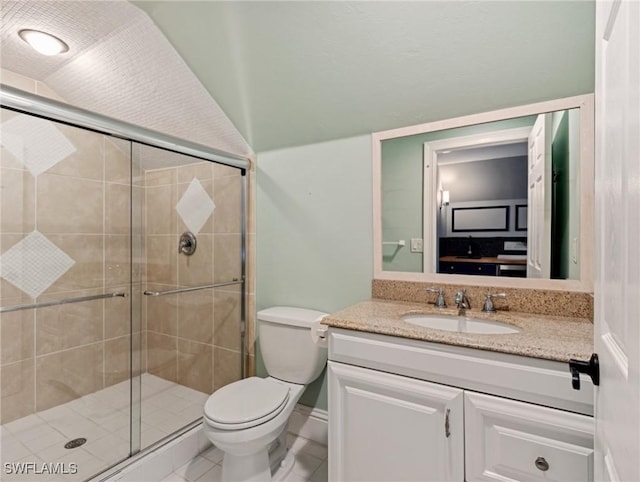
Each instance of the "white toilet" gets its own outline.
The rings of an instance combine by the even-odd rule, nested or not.
[[[264,481],[280,480],[288,474],[294,464],[294,455],[287,452],[286,443],[288,420],[306,386],[320,375],[327,362],[327,348],[322,346],[312,336],[316,323],[327,313],[294,307],[274,307],[257,312],[259,343],[266,370],[270,376],[265,378],[252,377],[235,382],[220,389],[210,396],[204,407],[204,433],[224,454],[222,476],[223,482],[238,481]]]

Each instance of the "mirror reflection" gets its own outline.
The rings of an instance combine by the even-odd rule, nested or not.
[[[579,185],[580,155],[580,109],[571,109],[390,139],[381,141],[381,180],[382,254],[384,271],[416,272],[552,279],[579,279],[580,199]]]

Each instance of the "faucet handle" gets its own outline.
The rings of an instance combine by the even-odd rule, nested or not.
[[[444,296],[444,292],[442,288],[427,288],[425,291],[429,293],[437,293],[437,296],[438,295],[434,304],[437,308],[445,308],[447,307]]]
[[[486,296],[484,304],[482,310],[484,312],[495,312],[496,310],[493,302],[493,298],[499,298],[503,299],[507,298],[506,293],[492,293],[488,289]]]

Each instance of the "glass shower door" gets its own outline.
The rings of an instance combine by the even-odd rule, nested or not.
[[[142,325],[145,333],[141,401],[141,449],[148,446],[200,419],[205,402],[214,390],[242,377],[241,321],[242,317],[242,181],[240,170],[152,147],[134,144],[133,159],[140,171],[139,186],[144,194],[140,199],[143,204],[137,212],[141,219],[144,268],[142,287],[143,299]]]
[[[141,336],[132,324],[131,282],[136,271],[132,269],[131,184],[131,144],[120,139],[2,108],[2,150],[0,154],[0,290],[1,366],[2,480],[49,480],[64,475],[66,480],[85,479],[128,457],[131,451],[131,405],[132,335]]]

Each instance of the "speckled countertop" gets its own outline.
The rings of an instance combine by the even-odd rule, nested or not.
[[[519,327],[521,331],[514,334],[502,334],[498,335],[462,333],[431,329],[407,323],[401,319],[402,314],[433,313],[457,315],[457,308],[438,309],[431,305],[418,303],[372,299],[354,305],[324,318],[322,323],[334,327],[467,347],[564,362],[572,358],[588,360],[593,350],[593,324],[587,319],[512,312],[483,313],[478,310],[467,310],[467,316],[506,323]]]

